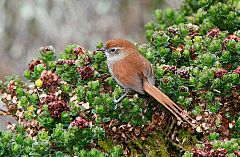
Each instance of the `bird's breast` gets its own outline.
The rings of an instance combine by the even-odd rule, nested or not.
[[[113,65],[115,64],[108,64],[108,67],[109,71],[113,78],[121,87],[126,88],[122,83],[121,81],[120,83],[120,81],[116,76],[113,71]]]
[[[119,61],[126,57],[127,56],[123,53],[119,53],[121,54],[109,54],[107,55],[106,53],[107,59],[107,63],[109,71],[111,74],[111,75],[115,75],[113,73],[112,67],[113,69],[113,65],[117,63]]]
[[[112,76],[118,84],[124,88],[126,88],[118,79],[114,73],[113,71],[115,71],[113,69],[114,65],[124,58],[126,56],[121,55],[123,56],[118,56],[107,58],[107,63],[109,71]]]

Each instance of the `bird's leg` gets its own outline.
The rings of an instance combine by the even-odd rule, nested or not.
[[[115,98],[115,94],[114,97],[114,103],[117,104],[118,103],[128,94],[129,90],[130,89],[125,89],[125,93],[120,97],[117,99]]]

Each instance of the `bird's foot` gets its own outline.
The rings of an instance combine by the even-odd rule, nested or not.
[[[116,106],[113,108],[116,109],[117,109],[117,105],[128,93],[129,91],[130,90],[126,89],[125,93],[117,99],[116,98],[114,94],[114,101],[113,99],[114,104],[116,104]]]
[[[116,98],[114,94],[114,101],[113,99],[114,104],[116,104],[120,102],[122,98],[121,99],[122,96],[117,99]]]

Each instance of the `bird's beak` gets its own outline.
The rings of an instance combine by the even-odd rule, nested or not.
[[[104,47],[100,49],[95,50],[98,51],[105,52],[106,50]]]

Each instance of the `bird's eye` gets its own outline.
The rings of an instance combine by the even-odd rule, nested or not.
[[[115,47],[114,49],[113,47],[110,51],[113,53],[116,51]]]

